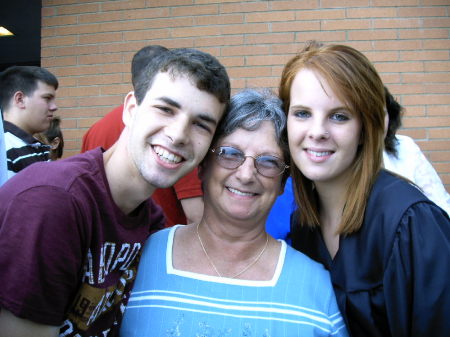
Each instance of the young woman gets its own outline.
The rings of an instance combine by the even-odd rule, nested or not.
[[[293,183],[298,209],[292,218],[292,241],[294,247],[324,265],[330,271],[339,306],[352,336],[444,336],[450,331],[450,229],[449,219],[445,212],[430,201],[412,184],[381,169],[383,148],[385,105],[385,93],[382,81],[373,66],[364,55],[351,47],[340,45],[325,46],[310,41],[303,50],[286,64],[281,79],[280,94],[287,116],[288,140],[291,154]]]

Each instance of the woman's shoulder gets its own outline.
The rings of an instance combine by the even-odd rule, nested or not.
[[[321,263],[315,261],[303,253],[297,250],[286,244],[286,258],[285,263],[289,269],[292,264],[296,269],[299,274],[310,273],[313,275],[317,275],[321,277],[329,278],[329,273]]]
[[[419,188],[409,181],[386,170],[381,170],[369,195],[368,206],[369,208],[373,204],[380,207],[380,202],[384,207],[397,208],[395,209],[404,208],[408,208],[409,206],[418,202],[429,202],[425,195],[421,192]]]

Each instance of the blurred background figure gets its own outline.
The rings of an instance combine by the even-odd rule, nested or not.
[[[6,158],[5,145],[4,136],[3,123],[1,123],[0,126],[0,187],[7,179],[7,165]]]
[[[407,136],[396,134],[401,125],[401,121],[404,109],[395,99],[386,87],[385,88],[387,113],[385,123],[386,127],[385,144],[385,150],[383,153],[383,159],[384,167],[388,170],[405,177],[417,185],[428,198],[446,211],[450,217],[450,195],[446,190],[438,174],[413,139]]]
[[[35,137],[44,143],[50,146],[49,159],[53,161],[62,158],[63,154],[64,146],[64,140],[60,124],[61,124],[61,119],[59,116],[55,116],[52,120],[49,128],[44,132],[35,135]]]
[[[55,101],[58,80],[54,75],[44,68],[33,66],[12,66],[3,71],[0,75],[0,107],[3,113],[3,122],[5,137],[5,147],[9,178],[26,167],[36,162],[49,160],[50,147],[38,141],[33,135],[44,131],[48,129],[55,112],[58,108]]]

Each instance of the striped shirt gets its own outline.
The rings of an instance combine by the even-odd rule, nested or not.
[[[36,162],[43,161],[48,161],[49,159],[50,146],[41,143],[37,139],[12,123],[3,120],[5,146],[8,174],[8,178],[10,178],[18,172],[28,166]]]
[[[203,336],[207,337],[230,336],[249,336],[282,337],[305,336],[348,336],[344,321],[338,309],[329,274],[322,266],[290,247],[283,241],[277,266],[273,279],[266,281],[257,281],[223,278],[173,269],[172,262],[173,237],[177,227],[172,227],[158,232],[150,237],[145,246],[139,267],[135,285],[126,309],[121,330],[121,336],[133,337],[160,336]]]

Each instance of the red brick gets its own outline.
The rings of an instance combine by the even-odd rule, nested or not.
[[[422,44],[420,40],[394,40],[390,41],[374,41],[374,48],[378,50],[419,50],[422,48]]]
[[[244,3],[240,2],[240,3],[225,4],[221,4],[220,9],[220,13],[242,13],[251,12],[264,11],[268,10],[268,4],[267,2],[261,3],[262,2]]]
[[[419,50],[417,51],[400,51],[400,59],[401,61],[422,60],[448,60],[449,58],[449,51],[427,51]]]
[[[296,14],[296,20],[327,20],[344,19],[346,18],[346,14],[345,9],[327,9],[323,10],[313,10],[297,11]]]
[[[202,36],[215,35],[219,35],[221,34],[221,30],[222,28],[218,26],[209,26],[207,27],[192,27],[174,28],[170,31],[172,31],[172,35],[174,38],[191,37]]]
[[[77,127],[80,128],[89,128],[96,122],[101,119],[101,117],[97,117],[95,118],[82,118],[77,120]],[[83,133],[84,135],[84,132]]]
[[[237,67],[244,66],[245,64],[245,62],[244,57],[238,56],[240,57],[235,57],[235,56],[233,57],[220,57],[219,61],[227,68],[232,67]]]
[[[269,51],[269,46],[259,45],[247,45],[245,46],[240,46],[222,47],[221,50],[221,56],[234,56],[255,55],[267,55]]]
[[[418,72],[423,71],[423,63],[421,62],[385,62],[383,63],[376,63],[375,65],[376,69],[380,72]]]
[[[50,67],[48,66],[57,67],[68,66],[72,66],[77,64],[77,58],[74,56],[70,56],[66,57],[58,57],[46,58],[41,60],[41,66],[44,67]]]
[[[80,4],[82,5],[76,4],[78,5],[72,5],[62,6],[57,8],[57,15],[80,14],[81,13],[98,12],[100,8],[98,4]]]
[[[296,42],[305,42],[309,40],[315,40],[323,42],[331,42],[335,43],[338,42],[343,43],[346,39],[346,32],[344,31],[315,31],[307,32],[301,31],[296,33]]]
[[[72,45],[76,44],[78,39],[77,36],[65,36],[61,37],[56,37],[42,38],[41,41],[41,48],[51,47],[58,46],[63,46]]]
[[[422,19],[423,21],[423,27],[441,27],[448,28],[450,25],[450,18],[446,17],[448,18],[428,18]]]
[[[393,7],[389,7],[381,8],[373,7],[375,8],[350,8],[346,9],[347,17],[350,18],[369,18],[371,19],[376,18],[397,17],[397,9]]]
[[[444,8],[436,7],[406,7],[408,8],[403,7],[399,7],[398,10],[398,16],[403,17],[421,17],[434,16],[432,17],[446,16],[448,15],[446,10]]]
[[[427,49],[436,49],[448,51],[450,48],[450,40],[448,39],[434,39],[432,40],[424,40],[423,47]]]
[[[246,87],[255,88],[261,87],[274,89],[278,87],[278,83],[279,79],[278,78],[270,77],[258,77],[254,78],[248,78],[246,81]]]
[[[270,29],[269,24],[267,23],[252,23],[250,24],[240,24],[234,25],[222,26],[220,31],[222,35],[237,34],[248,34],[265,33],[269,33]]]
[[[75,15],[66,15],[62,16],[42,17],[42,26],[47,27],[55,26],[68,25],[72,25],[77,24],[78,20],[77,16]]]
[[[294,21],[290,22],[282,22],[272,23],[271,26],[272,27],[271,31],[274,32],[298,32],[309,31],[320,30],[320,22],[318,21]]]
[[[403,119],[403,126],[406,127],[410,128],[417,127],[421,128],[426,127],[442,127],[442,125],[450,125],[450,115],[445,117],[408,117]]]
[[[371,28],[371,23],[369,20],[359,19],[345,19],[341,20],[327,20],[321,21],[321,29],[324,30],[344,30],[363,29],[367,29]]]
[[[123,10],[121,11],[127,10],[139,8],[139,9],[147,7],[146,6],[146,0],[133,0],[119,1],[115,0],[117,1],[106,1],[101,4],[101,10],[104,11],[112,11]]]
[[[247,13],[245,16],[245,21],[250,23],[253,22],[268,22],[291,21],[295,19],[295,12],[291,11],[277,11],[275,12],[270,12],[262,13],[258,12],[254,13]]]
[[[54,16],[56,13],[56,8],[43,7],[41,10],[41,14],[42,18],[44,18],[50,16]]]
[[[320,5],[319,0],[304,0],[300,1],[296,0],[298,1],[271,1],[270,4],[270,9],[275,10],[293,10],[298,9],[296,10],[303,9],[301,10],[308,9],[316,9],[320,7]]]
[[[423,0],[395,0],[395,5],[396,7],[405,6],[410,6],[419,5],[419,3]],[[371,3],[374,6],[391,6],[393,5],[393,1],[391,0],[372,0]]]
[[[201,6],[197,5],[193,6],[173,7],[170,12],[170,16],[194,16],[198,15],[217,14],[219,13],[219,7],[218,3],[213,5],[205,5]]]
[[[450,151],[434,151],[428,154],[430,155],[428,156],[431,162],[448,161],[450,161]],[[450,179],[445,183],[450,184]],[[449,176],[450,178],[450,175]]]
[[[431,139],[450,139],[450,129],[440,128],[433,128],[428,130],[428,134]],[[448,171],[449,173],[450,171],[450,170]]]
[[[226,36],[220,36],[206,37],[202,38],[202,37],[194,39],[194,47],[215,46],[223,46],[240,45],[244,44],[244,37],[242,36],[233,36],[230,35]]]
[[[119,42],[123,41],[123,35],[120,31],[116,33],[106,33],[88,34],[80,36],[79,37],[79,44],[93,44],[102,43],[115,42]]]
[[[404,112],[404,117],[423,117],[427,116],[425,107],[421,105],[422,106],[409,106],[405,105],[400,99],[400,103],[404,106],[405,111]]]
[[[275,56],[271,55],[266,55],[264,56],[250,56],[246,57],[246,65],[249,66],[275,65],[283,65],[293,56],[289,56],[281,57],[278,55]]]
[[[387,84],[392,83],[399,83],[400,81],[400,74],[398,73],[391,73],[389,74],[381,73],[379,74],[383,82],[383,83]]]
[[[98,74],[94,75],[86,76],[81,76],[78,81],[79,81],[79,85],[98,85],[105,84],[118,83],[122,83],[122,75],[120,74]]]
[[[147,0],[147,6],[152,7],[159,7],[168,6],[168,7],[184,5],[191,5],[195,2],[192,0],[153,0],[149,1]],[[196,3],[199,1],[195,1]]]
[[[242,14],[229,14],[225,15],[221,14],[222,15],[210,15],[197,17],[193,18],[193,25],[212,25],[239,24],[243,24],[244,22],[244,15]]]
[[[334,0],[322,0],[320,4],[321,4],[321,8],[325,8],[354,7],[366,7],[370,4],[369,0],[342,0],[338,1]]]
[[[426,29],[420,28],[422,29],[410,29],[408,30],[402,29],[398,31],[399,37],[399,39],[437,39],[448,38],[448,30],[446,29],[433,28],[431,29]]]
[[[432,6],[437,5],[435,6],[442,5],[447,5],[448,7],[448,0],[422,0],[423,5],[428,6]]]
[[[171,37],[170,32],[168,29],[153,29],[150,31],[146,30],[136,31],[123,32],[123,40],[126,41],[146,40],[153,39],[166,39]]]
[[[92,2],[92,0],[44,0],[42,1],[43,7],[47,6],[51,6],[51,5],[55,6],[64,5],[77,4],[89,2]]]
[[[235,78],[241,78],[262,77],[269,77],[272,75],[272,71],[271,67],[267,66],[263,66],[259,67],[237,67],[229,68],[227,69],[228,73],[229,76]]]
[[[348,38],[351,40],[389,40],[396,39],[397,37],[397,32],[394,30],[390,30],[392,29],[384,30],[379,29],[375,30],[359,30],[349,31],[348,34]]]
[[[372,62],[387,62],[398,61],[399,59],[399,52],[397,51],[367,51],[363,54]]]
[[[437,140],[427,140],[425,141],[419,141],[417,142],[420,147],[423,151],[450,151],[450,140],[439,141]]]
[[[427,107],[427,115],[432,116],[449,116],[450,114],[450,105],[430,105],[428,106]],[[448,125],[446,126],[450,126],[450,124],[442,124],[441,126]]]
[[[66,98],[69,97],[73,97],[94,96],[98,96],[100,93],[100,87],[98,86],[83,86],[81,87],[63,87],[58,90],[58,96],[62,96]]]
[[[403,129],[399,130],[398,134],[403,135],[409,136],[415,140],[420,139],[425,139],[427,134],[425,129]]]
[[[402,76],[405,83],[429,82],[443,82],[447,83],[448,81],[448,74],[444,73],[424,73],[408,74],[406,73],[402,75]]]
[[[131,83],[127,83],[123,84],[119,84],[109,85],[99,87],[100,91],[99,95],[117,95],[125,97],[127,93],[133,90]]]
[[[373,27],[370,27],[376,29],[398,28],[406,28],[410,29],[414,27],[422,27],[422,20],[420,19],[402,18],[394,18],[390,19],[374,19],[373,22]]]

